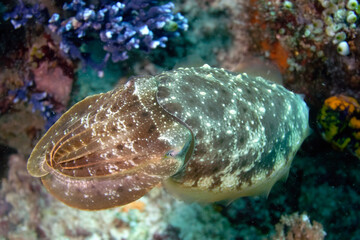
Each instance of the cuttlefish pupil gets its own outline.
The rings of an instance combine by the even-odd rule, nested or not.
[[[154,76],[133,78],[125,85],[109,92],[88,97],[71,108],[52,126],[35,147],[28,161],[28,172],[35,177],[40,177],[46,189],[58,199],[68,205],[80,209],[95,210],[104,209],[127,204],[138,199],[160,183],[174,196],[187,201],[210,202],[235,199],[241,197],[268,193],[275,182],[287,175],[294,155],[308,134],[308,109],[302,98],[279,85],[259,77],[249,76],[245,73],[239,74],[205,65],[198,68],[181,68]]]

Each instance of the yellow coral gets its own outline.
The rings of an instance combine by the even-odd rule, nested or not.
[[[349,149],[356,157],[360,158],[360,106],[356,99],[351,97],[342,95],[332,96],[325,100],[324,104],[319,113],[317,119],[318,124],[320,132],[322,136],[327,142],[331,143],[333,147],[340,150]]]
[[[353,117],[350,119],[349,126],[350,127],[356,129],[360,129],[360,120],[355,117]]]
[[[347,110],[350,114],[354,112],[355,108],[360,106],[354,98],[342,95],[338,95],[340,96],[334,96],[327,99],[326,99],[324,104],[333,110],[338,110],[342,111]]]

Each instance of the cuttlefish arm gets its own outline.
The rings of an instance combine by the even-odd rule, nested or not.
[[[112,91],[87,98],[75,105],[60,118],[48,131],[33,150],[28,162],[28,172],[34,176],[40,177],[47,190],[58,199],[70,206],[82,209],[97,210],[126,204],[136,200],[145,194],[164,179],[176,173],[184,164],[187,151],[191,145],[193,138],[188,128],[180,124],[157,104],[155,96],[157,87],[155,81],[144,81],[139,78],[135,80],[147,84],[139,86],[133,79],[123,87]]]

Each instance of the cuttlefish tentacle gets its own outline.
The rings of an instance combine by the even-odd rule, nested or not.
[[[237,74],[205,65],[199,68],[181,68],[154,76],[132,78],[127,84],[110,92],[89,97],[75,105],[54,124],[35,147],[28,161],[28,172],[36,177],[41,177],[45,187],[57,198],[70,206],[82,209],[93,210],[103,209],[127,204],[141,197],[161,182],[169,192],[181,199],[189,201],[209,202],[234,199],[239,197],[268,193],[275,182],[287,175],[293,158],[308,133],[308,109],[304,101],[297,95],[276,84],[259,77],[252,77],[245,74]]]

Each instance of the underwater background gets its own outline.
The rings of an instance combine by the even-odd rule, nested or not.
[[[164,1],[138,0],[111,1],[107,0],[23,0],[13,1],[1,0],[0,8],[0,239],[152,239],[156,240],[227,239],[360,239],[360,97],[360,43],[359,32],[360,4],[355,0],[186,0]],[[237,72],[246,72],[251,75],[258,75],[280,84],[303,97],[310,110],[309,124],[312,130],[295,157],[287,180],[276,183],[268,196],[244,197],[228,203],[201,204],[184,202],[176,199],[159,186],[140,199],[125,206],[95,212],[73,209],[56,200],[43,187],[40,179],[32,177],[27,171],[26,164],[32,149],[53,123],[70,107],[87,96],[108,91],[126,83],[131,76],[152,75],[180,67],[197,67],[205,64]]]

